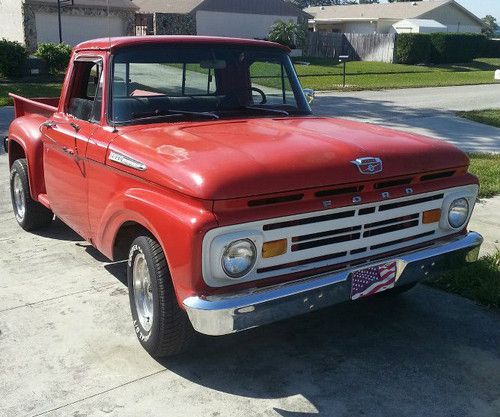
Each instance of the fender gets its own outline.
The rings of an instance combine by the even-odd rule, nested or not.
[[[206,202],[182,198],[178,195],[172,196],[160,189],[156,190],[149,190],[141,188],[130,188],[123,193],[117,194],[106,208],[99,223],[99,228],[95,234],[95,246],[107,256],[112,258],[115,240],[120,227],[127,222],[135,222],[148,229],[159,242],[165,254],[176,294],[179,301],[195,293],[203,293],[207,288],[201,274],[202,239],[207,231],[218,226],[215,216],[208,208]]]
[[[43,162],[43,149],[42,134],[40,131],[40,126],[46,119],[44,116],[34,114],[27,116],[23,116],[15,119],[11,124],[9,130],[9,139],[8,143],[9,151],[9,167],[13,165],[14,159],[12,148],[15,142],[23,148],[28,164],[28,177],[30,188],[30,193],[33,200],[38,201],[38,194],[46,194],[45,186]]]

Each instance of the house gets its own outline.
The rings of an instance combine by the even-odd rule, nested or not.
[[[443,32],[447,32],[447,26],[444,25],[434,20],[430,19],[405,19],[393,24],[390,31],[394,33],[428,33]]]
[[[483,25],[481,20],[454,0],[428,0],[426,1],[385,3],[377,4],[366,4],[339,6],[327,6],[309,7],[304,10],[314,17],[308,21],[310,30],[317,31],[352,33],[389,33],[394,31],[393,26],[403,20],[413,19],[426,20],[433,20],[446,27],[441,29],[445,32],[480,33]]]
[[[74,45],[84,40],[106,36],[116,36],[133,34],[135,14],[137,7],[129,0],[109,0],[109,18],[106,0],[62,0],[61,13],[62,41],[71,45]],[[59,42],[59,33],[57,0],[0,0],[2,11],[0,15],[0,38],[18,41],[27,46],[29,50],[35,50],[39,42]]]
[[[289,3],[281,0],[146,0],[133,0],[139,9],[136,19],[136,35],[157,35],[180,34],[224,36],[251,38],[266,38],[271,27],[276,20],[292,21],[306,24],[311,16]]]

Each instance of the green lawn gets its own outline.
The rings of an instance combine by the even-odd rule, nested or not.
[[[490,59],[482,58],[468,64],[462,64],[435,66],[418,66],[372,62],[363,62],[357,61],[347,63],[347,89],[353,90],[403,88],[441,86],[466,85],[493,83],[493,73],[495,69],[500,68],[500,59]],[[303,65],[296,62],[296,68],[304,88],[311,88],[319,91],[324,90],[341,90],[342,76],[342,66],[333,60],[309,58],[299,58],[295,61],[307,61],[311,65]],[[12,102],[6,94],[11,91],[28,97],[45,96],[55,96],[59,95],[61,77],[57,79],[41,80],[33,78],[11,82],[0,82],[0,106],[10,105]],[[271,78],[263,78],[261,84],[272,86],[277,85],[275,80]]]
[[[470,172],[477,176],[480,182],[480,189],[479,198],[489,198],[494,196],[500,194],[500,154],[477,153],[469,154],[470,160]]]
[[[481,110],[465,112],[457,112],[457,115],[464,118],[481,123],[486,124],[500,128],[500,109],[490,109],[486,110]]]
[[[13,103],[8,94],[10,92],[28,97],[58,97],[61,89],[61,83],[57,80],[52,80],[45,82],[34,82],[31,80],[22,80],[14,82],[0,82],[0,106],[12,105]]]
[[[358,61],[347,63],[346,89],[353,90],[403,88],[483,84],[494,83],[494,70],[500,68],[500,59],[492,58],[481,58],[467,64],[460,64],[433,66],[420,66]],[[342,90],[342,66],[333,60],[309,58],[296,58],[296,69],[303,87],[319,91],[324,90]],[[306,61],[311,65],[300,65],[297,61]]]
[[[434,287],[463,296],[486,306],[500,308],[500,250],[496,254],[484,257],[474,263],[468,265],[462,269],[452,271],[435,280],[428,281],[427,284]]]

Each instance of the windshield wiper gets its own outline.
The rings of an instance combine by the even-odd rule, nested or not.
[[[278,114],[284,116],[289,116],[288,112],[284,110],[275,109],[263,108],[255,106],[243,106],[243,109],[248,110],[257,111],[266,114]]]
[[[139,113],[132,115],[132,118],[128,120],[119,122],[122,123],[143,122],[152,121],[159,119],[165,119],[176,118],[185,116],[200,117],[215,120],[219,119],[219,116],[215,114],[207,112],[186,111],[182,110],[170,109],[168,110],[157,110],[150,112]]]

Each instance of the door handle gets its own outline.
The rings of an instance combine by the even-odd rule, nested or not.
[[[57,123],[54,121],[50,120],[48,121],[47,121],[43,123],[42,122],[42,126],[44,126],[48,129],[53,128],[57,126]]]
[[[62,149],[64,153],[65,153],[72,156],[76,153],[75,152],[73,149],[65,147],[62,148]]]
[[[70,122],[70,126],[72,126],[75,130],[77,132],[80,130],[80,126],[73,122]]]

